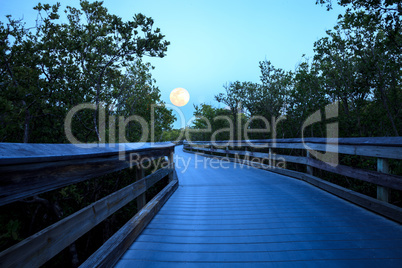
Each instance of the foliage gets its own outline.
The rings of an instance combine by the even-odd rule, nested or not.
[[[272,137],[294,138],[302,136],[302,126],[306,119],[317,111],[324,111],[325,106],[336,101],[340,103],[337,119],[339,123],[341,137],[362,136],[399,136],[402,129],[402,85],[402,42],[400,17],[402,13],[401,1],[383,1],[339,0],[338,4],[349,7],[344,14],[340,15],[336,26],[314,44],[315,55],[312,60],[304,59],[296,68],[295,72],[287,71],[275,67],[267,60],[260,62],[260,83],[244,82],[237,81],[225,86],[225,92],[215,96],[216,100],[226,105],[230,109],[232,119],[243,112],[249,119],[256,115],[260,118],[247,125],[251,129],[269,128]],[[304,129],[303,136],[326,137],[325,117],[320,117],[324,119]],[[320,0],[316,3],[326,4],[332,9],[332,0]],[[262,134],[253,137],[268,138]]]
[[[161,141],[167,142],[168,141],[180,141],[185,139],[185,136],[184,136],[186,129],[174,129],[166,131],[165,130],[162,134],[162,138]]]
[[[39,15],[35,27],[27,28],[24,21],[7,16],[5,23],[0,20],[0,142],[68,143],[64,130],[64,121],[67,114],[74,106],[84,103],[93,104],[96,109],[87,109],[80,111],[72,118],[72,133],[80,142],[118,142],[119,122],[134,115],[141,117],[149,125],[155,127],[154,136],[161,137],[163,131],[169,131],[175,119],[171,110],[166,108],[160,98],[160,92],[151,74],[153,67],[142,60],[143,56],[164,57],[169,44],[161,33],[159,28],[153,29],[154,20],[141,14],[135,14],[132,20],[124,21],[119,16],[109,13],[102,3],[97,1],[92,2],[81,0],[79,8],[67,6],[63,13],[59,3],[54,5],[40,3],[34,8]],[[2,228],[0,245],[3,249],[35,233],[103,197],[131,183],[134,175],[129,169],[57,190],[1,207],[0,224]],[[136,205],[130,204],[109,218],[66,250],[47,265],[76,266],[81,262],[132,216],[136,210]],[[140,141],[141,130],[136,122],[129,122],[125,129],[125,138],[131,142]],[[103,123],[99,119],[99,114],[104,110],[106,119]],[[148,134],[146,141],[151,140]]]
[[[236,135],[230,133],[230,130],[234,128],[235,124],[233,122],[238,118],[233,116],[232,110],[220,108],[215,108],[208,104],[202,103],[202,104],[194,106],[195,110],[194,114],[196,118],[193,123],[192,129],[187,130],[189,133],[190,140],[194,141],[199,140],[207,141],[208,140],[224,140],[233,139],[232,135]],[[237,111],[234,115],[237,116]]]
[[[109,115],[127,116],[127,112],[147,111],[138,105],[150,106],[152,104],[161,104],[158,88],[153,85],[150,75],[150,65],[142,62],[141,57],[145,55],[163,57],[169,44],[161,33],[159,28],[153,30],[153,19],[137,13],[131,21],[124,22],[121,18],[108,12],[101,2],[80,1],[80,8],[67,7],[65,11],[67,22],[62,22],[59,5],[38,4],[34,9],[38,11],[37,25],[32,29],[26,29],[22,20],[16,20],[9,16],[7,23],[0,22],[0,51],[1,55],[0,74],[1,83],[0,100],[1,105],[0,116],[0,123],[3,127],[0,131],[0,140],[11,142],[66,142],[63,126],[65,116],[70,109],[79,103],[94,103],[98,109],[85,111],[78,114],[73,126],[73,132],[79,133],[77,138],[82,141],[102,140],[99,133],[98,110],[101,105],[110,108]],[[160,128],[169,128],[174,119],[170,111],[161,108],[163,116],[159,119]],[[126,111],[114,110],[112,105],[130,109]],[[139,139],[134,134],[129,140],[134,141]],[[148,107],[148,121],[150,116],[150,111]]]

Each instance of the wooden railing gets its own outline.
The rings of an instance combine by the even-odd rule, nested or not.
[[[88,145],[84,148],[71,144],[22,144],[0,143],[0,206],[16,201],[73,184],[116,171],[132,167],[136,169],[137,177],[135,182],[99,200],[50,226],[0,253],[0,267],[37,267],[43,264],[115,212],[133,200],[137,198],[137,208],[142,209],[85,262],[82,267],[110,266],[114,264],[145,227],[178,186],[173,160],[174,144],[170,143],[154,144],[142,144],[140,148],[138,144],[118,144],[102,145],[95,147]],[[168,159],[168,165],[145,177],[140,164],[163,157]],[[170,183],[149,202],[145,205],[145,191],[167,175]]]
[[[206,156],[226,158],[234,162],[238,162],[304,180],[332,193],[402,223],[402,212],[400,208],[387,203],[389,189],[402,190],[402,177],[397,175],[389,174],[388,163],[389,159],[402,159],[402,137],[378,137],[374,138],[344,138],[334,139],[316,138],[294,139],[260,140],[238,141],[192,142],[184,142],[184,151],[201,153]],[[377,200],[320,179],[314,176],[314,168],[363,181],[372,183],[377,185]],[[339,154],[372,157],[377,158],[377,171],[361,169],[336,163]],[[305,173],[270,165],[269,159],[282,159],[286,162],[305,165]],[[284,149],[301,150],[305,154],[293,155],[278,154],[274,152]],[[313,157],[317,152],[323,154],[319,158],[326,158],[330,161],[322,161]],[[248,151],[247,148],[254,148],[253,151]],[[268,159],[264,163],[263,159]]]

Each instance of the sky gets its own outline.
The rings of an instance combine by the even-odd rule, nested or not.
[[[205,0],[201,1],[183,0],[105,0],[104,5],[112,13],[122,17],[124,21],[131,20],[134,14],[141,13],[154,19],[154,28],[158,27],[171,44],[164,58],[156,58],[144,57],[144,61],[150,62],[155,68],[152,73],[161,92],[161,99],[170,105],[169,93],[175,88],[180,87],[187,89],[190,94],[190,100],[188,104],[180,108],[185,120],[177,120],[173,128],[179,128],[188,123],[194,112],[194,106],[204,103],[223,108],[225,105],[216,102],[214,96],[224,91],[223,85],[230,82],[241,81],[259,82],[259,61],[269,60],[276,67],[293,72],[304,54],[308,59],[313,57],[314,42],[326,35],[326,30],[332,29],[335,25],[339,14],[344,13],[344,9],[335,5],[333,10],[329,11],[323,6],[315,4],[316,0],[249,0],[245,1],[231,0]],[[0,20],[5,22],[5,15],[10,14],[16,18],[24,18],[28,26],[34,25],[37,13],[32,8],[39,2],[30,0],[0,0]],[[59,0],[63,11],[67,5],[79,7],[79,0]],[[40,2],[52,4],[58,1],[44,1]],[[175,112],[179,119],[179,114]]]

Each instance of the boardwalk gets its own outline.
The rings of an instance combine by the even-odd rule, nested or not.
[[[180,186],[152,221],[121,258],[115,267],[208,267],[225,266],[229,267],[258,266],[291,267],[360,267],[402,267],[402,229],[400,225],[336,197],[302,181],[246,166],[240,169],[239,164],[227,163],[222,168],[214,169],[208,163],[211,159],[182,152],[182,147],[176,147],[176,154],[180,157],[176,163]],[[186,171],[183,165],[183,159],[191,163]],[[215,161],[214,166],[219,166]]]

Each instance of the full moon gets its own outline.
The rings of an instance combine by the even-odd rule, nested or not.
[[[176,106],[181,107],[185,105],[189,102],[190,97],[189,93],[186,89],[182,88],[177,88],[173,90],[172,91],[170,94],[170,101]]]

